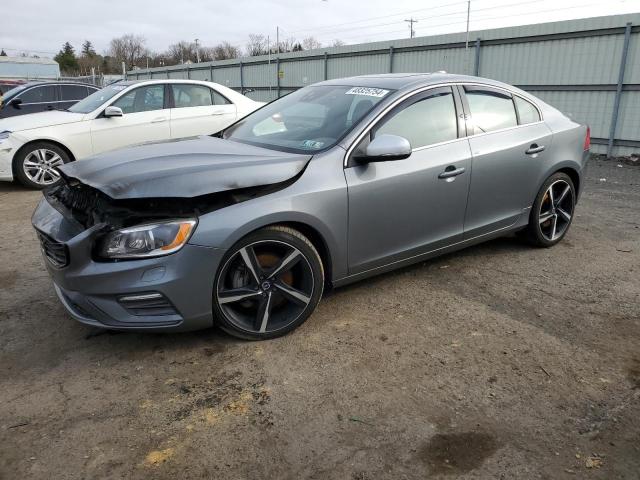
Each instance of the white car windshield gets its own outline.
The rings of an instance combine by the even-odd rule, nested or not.
[[[307,87],[290,94],[269,104],[235,124],[224,132],[224,138],[261,147],[297,153],[307,153],[320,151],[330,148],[340,140],[385,97],[393,91],[386,89],[365,87],[320,85]]]
[[[113,84],[95,92],[69,108],[68,111],[76,113],[81,113],[85,114],[94,111],[117,94],[121,92],[129,86],[126,85]]]

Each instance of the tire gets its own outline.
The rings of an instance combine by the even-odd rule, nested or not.
[[[523,232],[525,238],[533,246],[545,248],[554,246],[564,238],[573,220],[576,196],[574,184],[567,174],[559,172],[552,175],[545,181],[537,195],[530,214],[529,224]]]
[[[221,329],[238,338],[250,340],[262,340],[274,338],[287,334],[306,321],[315,309],[321,298],[324,286],[324,271],[321,257],[311,242],[297,230],[283,226],[270,226],[249,234],[234,245],[224,257],[215,278],[212,302],[215,322]]]
[[[42,189],[49,186],[54,185],[60,181],[60,176],[54,168],[71,161],[69,154],[57,145],[44,141],[29,144],[21,149],[16,155],[13,166],[16,177],[22,185],[34,189]]]

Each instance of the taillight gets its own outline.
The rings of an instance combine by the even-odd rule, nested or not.
[[[587,126],[585,139],[584,140],[583,150],[587,152],[590,148],[590,128],[591,127]]]

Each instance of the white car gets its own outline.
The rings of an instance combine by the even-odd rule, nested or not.
[[[216,133],[263,105],[221,85],[212,82],[185,80],[150,80],[146,81],[125,81],[110,85],[96,92],[64,111],[53,111],[24,115],[0,120],[0,180],[10,181],[16,178],[29,187],[42,188],[58,181],[59,175],[55,167],[64,163],[85,158],[103,152],[136,144]]]

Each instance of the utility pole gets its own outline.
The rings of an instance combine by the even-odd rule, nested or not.
[[[276,30],[276,39],[277,49],[277,53],[280,54],[280,50],[279,33],[279,28],[277,25]]]
[[[469,74],[469,34],[470,12],[470,0],[467,1],[468,6],[467,10],[466,33],[465,49],[466,63],[466,71],[465,73]]]
[[[414,38],[415,37],[415,33],[414,26],[413,28],[414,23],[418,23],[418,20],[416,20],[411,17],[410,19],[405,19],[404,21],[409,23],[410,27],[410,38]]]
[[[196,38],[195,40],[196,54],[196,63],[200,63],[199,46],[199,39]]]

